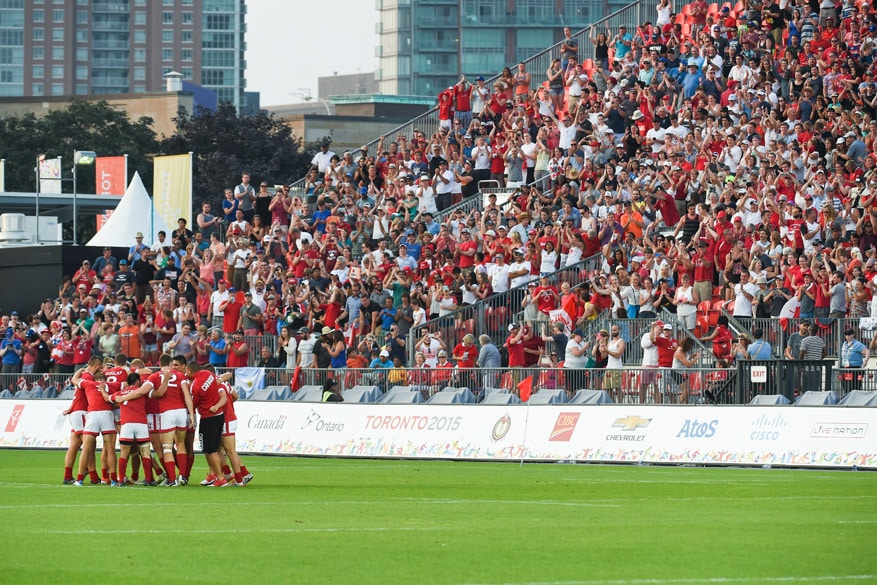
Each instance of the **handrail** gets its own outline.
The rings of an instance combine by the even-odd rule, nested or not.
[[[583,59],[584,47],[594,51],[587,33],[591,28],[604,25],[616,27],[623,24],[633,29],[643,22],[642,13],[643,0],[639,0],[588,25],[572,35],[579,41],[579,55]],[[438,107],[436,106],[417,117],[385,133],[384,136],[395,136],[399,134],[410,136],[415,128],[422,131],[428,136],[438,130]],[[557,52],[564,41],[562,40],[522,61],[533,75],[534,71],[540,75],[546,71],[550,62],[549,56]],[[376,138],[365,144],[370,154],[374,154],[375,147],[381,138]],[[497,73],[485,81],[485,85],[490,86],[502,73]],[[304,184],[304,176],[292,184],[292,188],[301,188]],[[649,9],[653,9],[651,5],[647,5]]]

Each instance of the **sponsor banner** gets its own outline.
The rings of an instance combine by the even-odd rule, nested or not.
[[[614,462],[684,464],[757,465],[877,468],[876,409],[831,407],[690,407],[603,405],[598,406],[552,405],[530,407],[500,405],[385,405],[238,401],[238,450],[248,453],[357,457],[427,458],[451,459]],[[61,413],[70,401],[46,400],[24,401],[0,400],[0,447],[66,447],[70,428]]]
[[[192,227],[192,167],[190,154],[154,157],[153,198],[154,211],[162,216],[167,226],[176,226],[179,218],[186,218],[188,227]]]
[[[95,161],[95,173],[97,194],[104,195],[124,195],[127,187],[127,157],[123,156],[116,156],[112,157],[97,157]],[[103,226],[112,214],[112,210],[105,210],[105,213],[96,215],[96,223],[97,231],[100,231]]]
[[[39,160],[40,193],[51,194],[61,194],[62,181],[57,180],[61,178],[61,158],[45,159]]]

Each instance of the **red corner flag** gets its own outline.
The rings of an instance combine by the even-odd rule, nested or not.
[[[532,375],[519,382],[517,386],[519,394],[521,401],[526,402],[528,401],[532,393],[533,379]]]

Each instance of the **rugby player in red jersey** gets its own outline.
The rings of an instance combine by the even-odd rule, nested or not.
[[[107,393],[112,394],[119,391],[124,385],[129,372],[128,368],[126,367],[127,361],[125,354],[117,354],[113,360],[113,365],[103,368],[103,373],[107,387]],[[107,463],[107,451],[102,449],[101,456],[101,470],[103,483],[108,483],[108,474],[110,468]],[[119,407],[113,402],[112,404],[114,419],[118,433],[120,426],[120,414]]]
[[[192,418],[186,430],[185,444],[186,450],[186,464],[185,471],[180,473],[188,479],[191,475],[191,470],[194,464],[195,454],[194,444],[195,432],[195,428],[196,420]],[[181,355],[173,356],[173,367],[182,377],[186,371],[186,367],[187,363],[185,357]]]
[[[187,376],[191,382],[192,400],[200,417],[199,431],[202,447],[202,451],[207,461],[210,472],[216,475],[221,474],[221,466],[219,454],[222,433],[224,426],[224,407],[227,397],[214,373],[201,369],[198,363],[193,361],[187,364],[186,371]],[[214,482],[213,487],[222,487],[230,484],[223,478]],[[240,471],[235,478],[240,480]],[[242,486],[242,481],[237,482]]]
[[[78,385],[74,385],[74,395],[70,407],[63,412],[71,425],[71,431],[68,449],[65,455],[64,468],[64,478],[63,483],[69,485],[74,483],[73,472],[73,466],[76,460],[76,455],[82,446],[82,433],[84,429],[88,403],[84,389]],[[93,380],[93,372],[98,370],[89,364],[80,375],[84,379]],[[92,460],[88,470],[93,485],[100,482],[96,472],[95,465]]]
[[[181,475],[178,482],[175,464],[182,474],[186,468],[186,460],[185,437],[190,418],[194,419],[194,411],[189,390],[189,382],[183,375],[171,368],[172,357],[164,353],[159,359],[161,370],[150,375],[145,384],[150,384],[152,388],[159,388],[164,381],[164,377],[168,377],[167,390],[158,402],[159,414],[158,429],[161,445],[163,462],[167,476],[167,485],[188,485],[188,479]],[[177,449],[176,462],[173,449],[175,444]],[[158,397],[159,393],[153,395]]]
[[[165,478],[164,466],[160,463],[162,451],[160,437],[158,430],[160,426],[159,413],[158,398],[147,395],[144,399],[147,418],[147,426],[152,447],[155,457],[150,457],[150,461],[153,469],[153,478],[155,482],[162,482]],[[152,373],[152,369],[146,368],[143,361],[139,359],[135,359],[131,361],[131,368],[141,376],[141,381],[144,377],[148,378]]]
[[[240,485],[247,485],[254,477],[241,461],[236,449],[236,437],[237,419],[233,403],[238,399],[238,395],[227,382],[233,377],[233,372],[227,372],[218,377],[221,388],[225,391],[227,398],[224,408],[224,421],[220,451],[221,471],[223,475],[219,476],[213,473],[208,473],[207,477],[201,482],[202,486],[213,485],[217,478],[224,476],[225,480],[231,479],[233,470],[236,478],[239,470],[241,478],[235,482]],[[212,373],[216,370],[209,364],[201,368]]]
[[[121,428],[120,432],[121,454],[119,458],[118,467],[119,486],[125,485],[128,458],[131,453],[131,445],[137,445],[143,464],[146,485],[155,485],[151,463],[149,433],[147,424],[146,403],[145,397],[160,393],[166,389],[166,384],[170,378],[166,376],[164,386],[157,389],[148,384],[141,385],[141,377],[137,372],[131,372],[126,379],[126,386],[105,397],[108,401],[120,405],[120,414]]]
[[[117,434],[112,409],[109,403],[105,400],[101,390],[105,385],[103,374],[101,370],[102,360],[98,357],[92,357],[89,361],[86,369],[77,371],[72,380],[73,384],[81,387],[85,392],[88,402],[85,424],[82,434],[82,454],[80,458],[79,473],[74,485],[81,486],[87,467],[87,462],[93,459],[96,447],[96,437],[100,434],[103,438],[103,449],[108,451],[107,461],[110,466],[110,485],[116,485],[116,456],[115,447]],[[84,375],[85,371],[92,372],[93,380]]]

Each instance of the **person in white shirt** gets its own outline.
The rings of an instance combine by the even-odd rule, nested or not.
[[[230,294],[227,289],[228,281],[224,279],[220,279],[218,286],[218,290],[213,291],[210,298],[210,304],[209,315],[212,319],[211,323],[211,327],[217,327],[222,328],[224,315],[224,311],[218,307],[230,299]]]
[[[494,293],[504,292],[509,290],[509,276],[510,266],[505,263],[503,252],[495,255],[495,262],[488,269],[488,276],[490,277],[491,285]]]
[[[573,117],[565,115],[563,123],[559,127],[559,147],[566,153],[568,152],[575,137],[577,132],[576,127],[573,122]]]
[[[752,318],[752,301],[758,293],[758,287],[751,282],[749,271],[744,269],[740,275],[740,282],[734,286],[735,302],[733,316],[739,318]]]
[[[513,261],[509,266],[510,288],[514,288],[526,285],[533,277],[531,274],[531,265],[529,261],[525,260],[523,251],[518,249],[513,252]]]
[[[311,165],[315,166],[320,174],[320,175],[324,175],[332,159],[336,155],[333,151],[329,150],[329,143],[325,141],[321,143],[321,151],[315,154],[311,162]]]
[[[316,337],[311,335],[309,330],[307,327],[303,327],[298,331],[301,335],[297,345],[298,357],[298,365],[303,368],[316,367],[313,354],[314,348],[318,340]]]
[[[645,332],[642,337],[640,343],[643,353],[639,382],[640,390],[640,403],[645,404],[648,387],[652,384],[656,404],[660,402],[660,398],[662,395],[659,389],[658,378],[658,349],[652,341],[652,331],[657,329],[655,337],[661,334],[664,325],[662,321],[658,320],[651,324],[651,330]]]
[[[436,203],[436,193],[432,186],[431,181],[428,175],[425,174],[420,177],[420,184],[416,190],[415,194],[419,201],[418,209],[421,214],[428,213],[437,214],[438,210]]]

